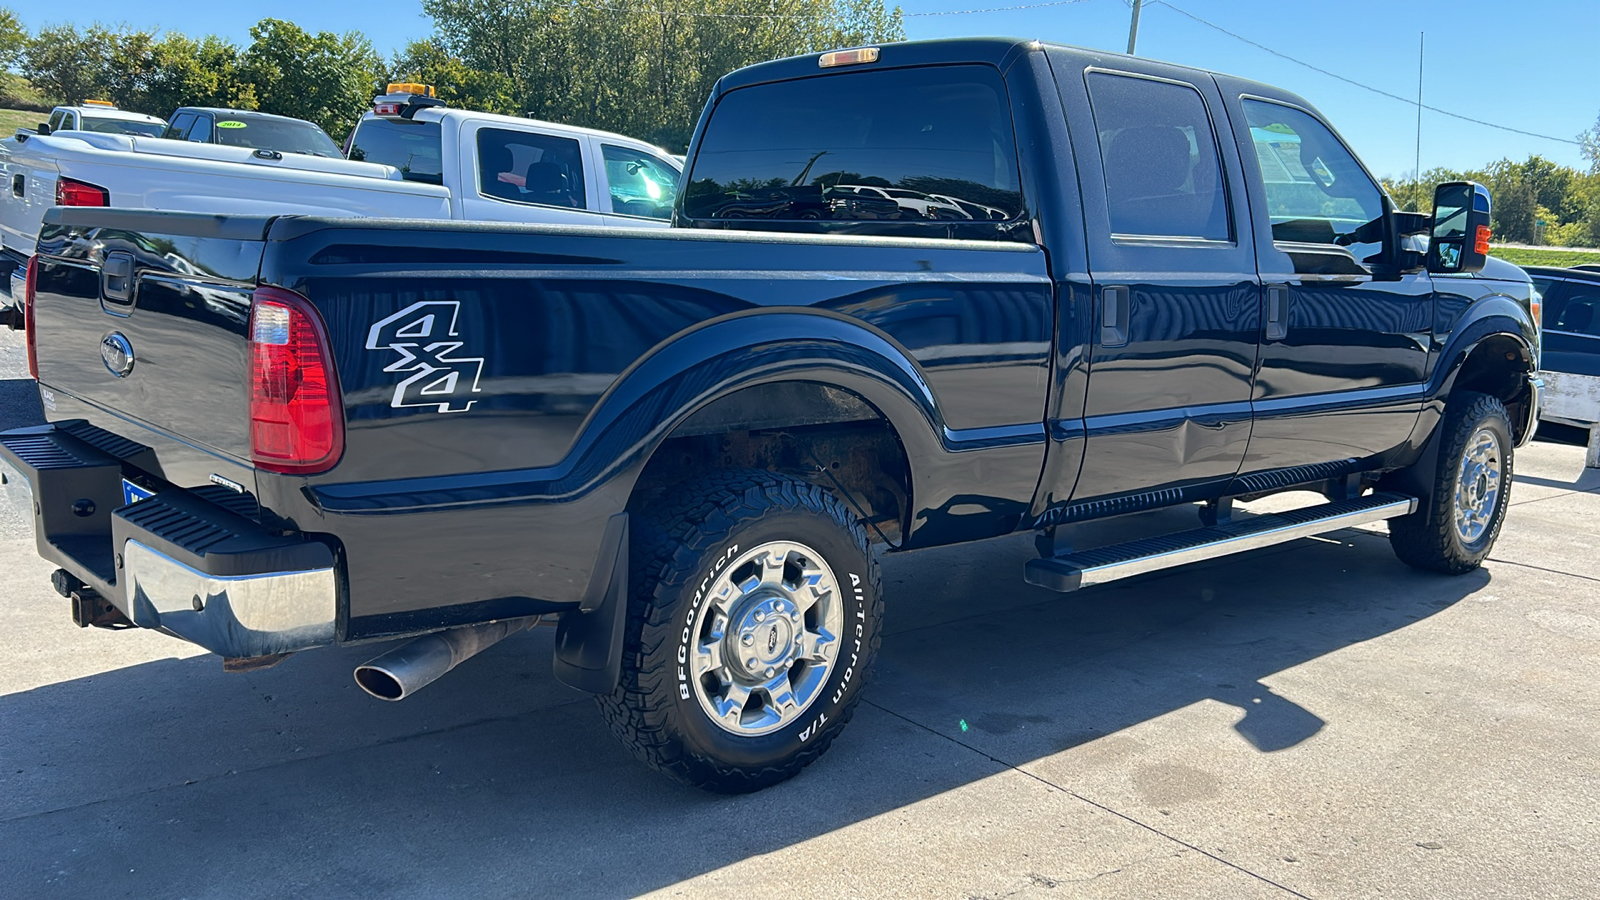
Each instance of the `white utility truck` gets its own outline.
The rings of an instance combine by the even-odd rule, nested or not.
[[[68,131],[43,135],[20,132],[0,144],[0,294],[20,281],[46,211],[54,206],[97,206],[237,215],[291,214],[657,227],[668,226],[681,167],[666,151],[626,136],[521,118],[446,108],[424,85],[394,84],[357,123],[346,145],[348,159],[122,134]]]

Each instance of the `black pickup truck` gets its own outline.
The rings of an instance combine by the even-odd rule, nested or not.
[[[1019,40],[966,39],[889,45],[770,62],[721,79],[695,132],[673,228],[666,231],[61,209],[50,213],[27,279],[28,350],[49,424],[0,434],[0,472],[34,512],[38,546],[80,624],[147,626],[193,641],[243,669],[322,645],[415,638],[356,671],[369,693],[399,700],[498,638],[540,621],[555,624],[554,675],[595,695],[608,724],[644,761],[686,782],[722,791],[752,790],[791,776],[823,752],[853,713],[878,647],[883,606],[875,542],[894,552],[1034,531],[1042,554],[1019,576],[1060,591],[1384,518],[1397,554],[1410,565],[1452,574],[1478,567],[1496,538],[1508,503],[1513,454],[1537,424],[1539,338],[1528,277],[1487,255],[1489,196],[1470,182],[1439,186],[1434,216],[1400,213],[1342,140],[1305,100],[1270,86],[1148,60]],[[1196,530],[1107,547],[1072,548],[1073,523],[1178,504],[1200,504]],[[1272,515],[1232,515],[1232,502],[1308,487],[1327,503]]]

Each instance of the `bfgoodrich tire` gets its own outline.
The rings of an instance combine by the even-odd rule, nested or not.
[[[845,506],[825,490],[802,480],[765,471],[722,471],[676,490],[636,515],[630,561],[631,594],[620,683],[613,693],[597,698],[602,714],[618,737],[646,764],[690,785],[726,793],[750,792],[790,778],[821,755],[852,716],[880,642],[881,580],[863,528]]]
[[[1501,529],[1508,505],[1513,471],[1513,437],[1508,414],[1502,402],[1492,396],[1475,392],[1462,392],[1452,396],[1441,426],[1438,460],[1434,472],[1415,472],[1414,482],[1427,485],[1417,513],[1389,521],[1391,546],[1400,560],[1418,569],[1459,575],[1477,569],[1488,556]]]

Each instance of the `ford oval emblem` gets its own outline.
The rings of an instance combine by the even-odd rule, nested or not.
[[[101,343],[101,354],[105,365],[112,374],[120,378],[126,377],[133,369],[135,362],[134,351],[128,339],[119,332],[113,331],[103,337]]]

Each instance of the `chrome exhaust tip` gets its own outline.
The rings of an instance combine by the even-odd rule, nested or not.
[[[418,637],[354,669],[354,678],[359,687],[373,697],[391,702],[405,699],[444,675],[469,658],[535,623],[539,617],[526,617],[452,629]]]

